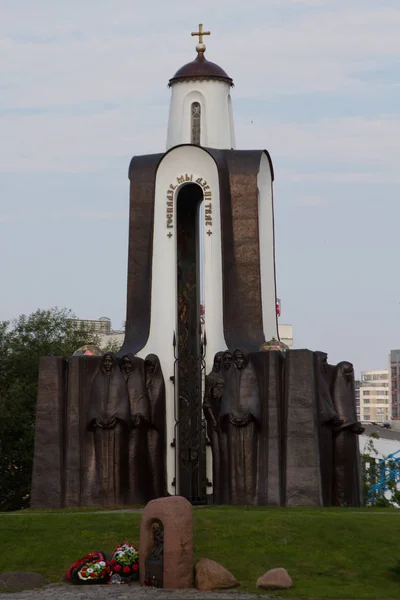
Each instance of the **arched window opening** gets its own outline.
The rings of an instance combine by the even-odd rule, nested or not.
[[[201,131],[201,106],[199,102],[193,102],[191,105],[191,143],[193,144],[200,145]]]

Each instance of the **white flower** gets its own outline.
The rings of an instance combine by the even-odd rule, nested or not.
[[[88,568],[87,571],[87,573],[93,573],[93,568]]]
[[[102,567],[106,566],[106,563],[103,561],[101,561],[98,563],[100,567]]]

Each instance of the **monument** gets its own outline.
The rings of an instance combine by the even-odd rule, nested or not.
[[[361,499],[357,435],[362,429],[355,416],[354,374],[350,363],[329,366],[326,354],[307,350],[287,350],[279,340],[276,309],[275,252],[273,188],[274,173],[271,158],[266,150],[236,150],[231,96],[232,80],[222,68],[206,58],[203,36],[210,35],[199,26],[196,58],[179,69],[170,80],[171,95],[166,153],[133,157],[129,168],[130,198],[126,335],[119,355],[58,357],[44,357],[40,366],[32,495],[32,507],[143,504],[157,497],[180,495],[194,503],[312,506],[346,505],[359,506]],[[200,304],[204,309],[204,324],[200,318]]]

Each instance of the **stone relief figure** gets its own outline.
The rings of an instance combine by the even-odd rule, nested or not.
[[[151,553],[149,557],[150,560],[157,560],[162,561],[164,552],[164,533],[162,523],[156,520],[152,525],[153,541],[153,548]]]
[[[232,353],[228,350],[224,352],[223,351],[222,360],[222,370],[221,372],[223,377],[226,378],[231,367],[233,359],[233,357]]]
[[[330,389],[330,366],[328,365],[327,354],[323,352],[314,352],[315,377],[316,387],[317,415],[318,420],[317,424],[319,440],[320,464],[320,470],[323,506],[330,506],[332,493],[333,469],[333,428],[337,427],[340,423],[339,417],[334,407]]]
[[[328,371],[329,367],[326,353],[317,351],[318,352],[314,352],[315,362],[316,383],[318,400],[319,420],[320,425],[324,425],[328,424],[336,427],[340,425],[340,420],[337,412],[334,406],[329,385],[329,375]]]
[[[205,393],[203,405],[203,410],[207,425],[207,435],[210,442],[212,454],[213,474],[213,489],[214,503],[219,505],[222,501],[221,484],[221,447],[221,433],[219,425],[219,420],[220,408],[225,382],[221,374],[222,358],[223,352],[220,352],[215,355],[212,371],[206,376],[205,385]]]
[[[346,360],[338,364],[335,370],[332,389],[334,404],[341,420],[341,425],[334,434],[333,457],[334,468],[333,473],[333,487],[332,504],[338,506],[358,506],[362,505],[359,445],[357,436],[365,430],[357,419],[354,382],[354,372],[353,365]]]
[[[145,381],[150,407],[150,420],[148,432],[148,449],[149,457],[152,488],[152,494],[153,498],[165,496],[167,492],[166,471],[166,463],[165,459],[166,451],[166,415],[165,392],[165,383],[161,368],[160,362],[157,356],[153,354],[149,354],[145,359]]]
[[[129,432],[131,425],[131,416],[129,406],[129,398],[123,377],[118,366],[116,356],[109,351],[102,358],[100,366],[93,379],[90,391],[87,418],[87,429],[93,433],[93,440],[94,452],[87,455],[92,457],[84,472],[86,484],[90,489],[85,492],[89,498],[97,499],[101,504],[111,506],[126,503],[128,492],[129,466]]]
[[[164,547],[164,528],[162,523],[160,520],[156,520],[151,523],[152,545],[150,552],[145,561],[145,578],[144,583],[148,586],[162,588],[163,586]]]
[[[131,354],[128,354],[122,357],[122,369],[125,379],[128,393],[132,426],[129,442],[129,502],[132,504],[139,504],[146,503],[151,497],[151,484],[149,476],[149,458],[147,440],[148,431],[150,419],[150,407],[145,386],[145,373],[144,360]]]
[[[221,472],[227,475],[228,479],[227,483],[228,497],[223,499],[230,504],[254,504],[256,499],[258,452],[258,445],[260,410],[260,391],[255,368],[246,355],[240,350],[236,350],[233,354],[233,363],[226,380],[220,411],[220,427],[227,432],[228,464],[221,464]]]
[[[354,369],[352,364],[345,360],[337,365],[334,378],[333,397],[334,406],[339,416],[340,422],[340,430],[346,429],[358,434],[362,434],[364,429],[358,420],[355,400],[354,381]]]
[[[214,358],[213,365],[212,369],[205,379],[205,390],[204,399],[208,398],[211,389],[216,381],[223,378],[222,371],[222,359],[224,352],[217,352]]]

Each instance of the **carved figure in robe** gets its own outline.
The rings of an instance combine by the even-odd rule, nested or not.
[[[224,352],[223,351],[222,360],[222,374],[225,379],[231,367],[233,359],[233,357],[232,353],[228,350]]]
[[[207,435],[210,442],[212,454],[213,476],[213,489],[214,503],[219,504],[222,502],[221,484],[221,453],[220,449],[221,437],[221,433],[219,425],[219,418],[220,408],[225,382],[221,374],[221,365],[223,352],[220,352],[215,355],[212,371],[206,376],[205,385],[205,393],[203,405],[203,409],[207,425]]]
[[[126,385],[128,392],[132,425],[129,443],[129,500],[131,504],[140,504],[148,502],[152,497],[151,482],[149,476],[149,466],[150,462],[149,457],[147,439],[150,420],[150,407],[145,386],[145,373],[144,360],[131,354],[128,354],[122,357],[122,369],[125,377]]]
[[[222,504],[227,504],[231,495],[229,486],[227,468],[229,460],[228,449],[228,442],[227,427],[223,427],[219,426],[218,438],[219,440],[219,485],[218,501]],[[229,372],[232,366],[233,356],[229,350],[225,350],[222,354],[221,368],[219,372],[220,376],[226,381]],[[217,358],[217,364],[220,362]]]
[[[205,378],[205,389],[204,400],[206,401],[210,393],[210,391],[216,381],[221,379],[221,376],[223,379],[222,368],[222,359],[224,352],[217,352],[214,358],[213,365],[212,369],[209,374]]]
[[[316,379],[317,411],[320,460],[321,487],[323,506],[331,506],[333,474],[333,429],[340,425],[339,417],[334,407],[330,389],[329,380],[330,376],[327,358],[327,354],[323,352],[314,352],[315,375]]]
[[[333,401],[340,420],[340,431],[347,429],[357,434],[362,434],[364,429],[357,417],[357,412],[355,399],[354,378],[354,368],[351,362],[343,361],[337,365],[335,372],[333,394]],[[337,377],[340,373],[341,377]]]
[[[161,522],[156,521],[152,524],[153,542],[153,548],[151,553],[149,557],[150,560],[155,560],[162,561],[163,557],[164,549],[164,532],[163,527]]]
[[[103,356],[98,370],[93,379],[90,391],[87,418],[87,429],[93,433],[93,439],[94,453],[88,451],[87,457],[91,457],[84,470],[84,478],[85,496],[104,505],[113,506],[126,503],[128,498],[129,460],[129,432],[131,425],[131,418],[128,395],[124,380],[119,368],[115,354],[108,352]]]
[[[228,457],[228,465],[221,464],[221,469],[228,474],[228,504],[254,504],[256,499],[257,481],[258,447],[260,408],[260,390],[255,368],[246,355],[240,350],[235,350],[233,357],[233,363],[226,380],[225,387],[221,404],[220,419],[221,428],[225,429],[227,433]]]
[[[160,362],[157,356],[153,354],[149,354],[145,359],[145,367],[146,387],[150,405],[150,420],[148,432],[148,449],[150,465],[150,473],[149,480],[151,478],[153,498],[164,497],[167,493],[166,468],[166,416],[165,383],[161,368]]]
[[[334,434],[334,441],[333,452],[334,458],[333,491],[332,504],[338,506],[358,506],[362,504],[359,446],[358,437],[365,430],[357,419],[353,365],[346,361],[338,363],[336,368],[333,383],[333,398],[336,409],[342,422],[341,426]]]
[[[334,406],[329,385],[329,375],[328,370],[329,366],[327,360],[327,354],[323,352],[318,351],[314,352],[315,362],[316,383],[318,400],[319,421],[320,425],[324,425],[328,424],[336,427],[340,425],[341,422],[338,414]]]

